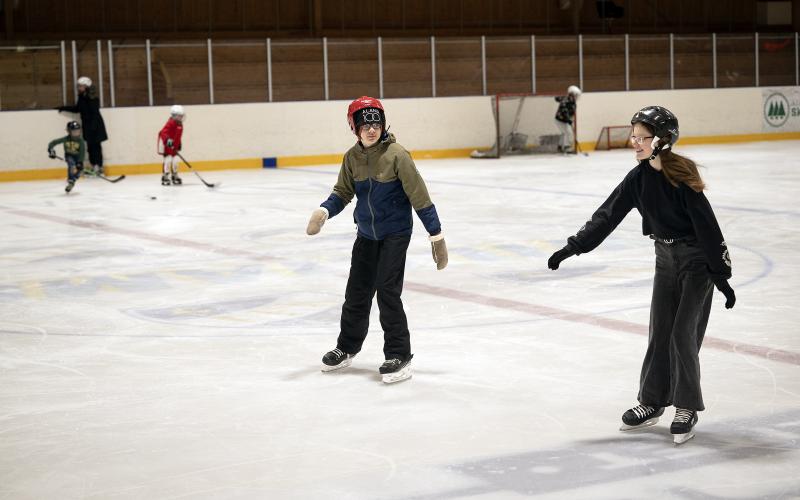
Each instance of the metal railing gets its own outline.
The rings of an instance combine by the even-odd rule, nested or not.
[[[76,99],[75,80],[84,73],[96,82],[102,106],[161,105],[179,102],[185,104],[344,99],[363,94],[376,94],[380,97],[421,97],[453,95],[484,95],[509,92],[559,92],[575,82],[586,91],[696,88],[773,85],[800,85],[800,45],[798,33],[780,34],[712,35],[605,35],[445,38],[399,38],[280,40],[265,39],[236,42],[198,42],[164,43],[147,41],[132,43],[62,41],[59,45],[25,46],[0,46],[3,79],[0,83],[0,109],[40,109],[68,103],[70,86]]]

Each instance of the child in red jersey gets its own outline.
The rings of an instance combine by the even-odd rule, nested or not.
[[[167,186],[171,183],[175,185],[181,185],[182,181],[178,174],[178,159],[177,154],[181,149],[181,140],[183,129],[183,122],[185,115],[182,105],[173,105],[170,110],[170,118],[159,133],[158,148],[158,153],[163,156],[163,172],[161,181],[162,185]]]

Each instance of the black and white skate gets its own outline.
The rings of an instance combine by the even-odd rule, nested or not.
[[[172,177],[171,177],[173,185],[182,185],[182,179],[176,174],[172,174]]]
[[[322,367],[322,371],[324,372],[336,370],[350,366],[355,355],[351,355],[337,348],[335,348],[324,355],[322,359],[323,366]]]
[[[670,428],[670,431],[673,435],[674,443],[678,445],[682,444],[694,437],[695,434],[693,429],[698,420],[698,415],[696,411],[678,408],[676,408],[676,413]]]
[[[70,193],[74,186],[75,185],[75,181],[73,180],[69,180],[65,188],[65,192],[68,193]]]
[[[381,373],[383,382],[389,384],[399,382],[407,379],[412,376],[410,362],[413,357],[412,353],[405,361],[398,358],[387,359],[379,368],[379,372]]]
[[[164,174],[163,176],[162,174],[161,182],[162,186],[169,186],[170,184],[170,180],[168,175]]]
[[[622,417],[623,424],[620,428],[620,431],[627,431],[644,428],[654,425],[658,422],[659,418],[664,412],[664,408],[658,408],[647,405],[639,405],[626,411]]]

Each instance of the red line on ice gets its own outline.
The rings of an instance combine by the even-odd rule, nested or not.
[[[441,287],[432,286],[411,282],[405,282],[404,288],[418,292],[481,305],[516,311],[559,320],[596,326],[611,330],[636,334],[643,336],[648,336],[648,326],[622,320],[607,318],[593,314],[571,312],[560,309],[507,299],[494,297]],[[705,337],[703,346],[709,348],[733,353],[746,354],[784,363],[796,365],[800,365],[800,353],[751,344],[740,343],[717,338]]]
[[[136,230],[120,228],[97,222],[75,220],[57,216],[24,210],[11,209],[7,212],[18,215],[45,220],[78,227],[153,241],[170,245],[211,252],[222,255],[247,257],[255,260],[264,261],[280,260],[279,258],[246,250],[226,247],[179,238],[158,235]]]
[[[601,327],[610,330],[648,336],[648,326],[631,322],[609,318],[587,313],[578,313],[550,307],[512,300],[472,293],[454,289],[432,286],[406,281],[404,287],[409,290],[465,302],[520,312],[553,319]],[[102,223],[75,220],[26,210],[6,209],[10,213],[78,227],[153,241],[169,245],[195,249],[223,255],[244,257],[260,261],[279,260],[279,258],[246,250],[237,249],[183,239],[158,235],[135,230],[118,228]],[[706,336],[703,343],[704,347],[734,353],[751,355],[773,361],[795,365],[800,365],[800,353],[751,344],[741,343]]]

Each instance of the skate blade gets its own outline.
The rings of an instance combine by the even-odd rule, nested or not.
[[[680,434],[674,434],[673,436],[674,444],[676,445],[680,445],[686,442],[691,439],[696,435],[693,431],[688,432],[690,433]]]
[[[337,370],[342,369],[348,367],[352,364],[352,358],[348,358],[343,361],[337,365],[330,366],[328,365],[323,365],[321,369],[322,372],[328,372]]]
[[[639,425],[635,426],[631,426],[623,423],[619,430],[623,432],[633,431],[647,428],[652,426],[659,422],[659,418],[657,417],[648,420]]]
[[[412,374],[410,366],[407,366],[397,372],[384,374],[382,378],[383,383],[388,384],[396,383],[411,378]]]

